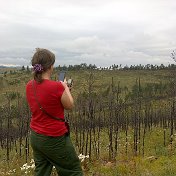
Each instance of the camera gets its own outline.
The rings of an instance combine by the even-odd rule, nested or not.
[[[69,87],[72,86],[73,82],[73,80],[71,78],[67,80],[67,84]]]

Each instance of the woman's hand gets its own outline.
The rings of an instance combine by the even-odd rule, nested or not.
[[[71,91],[71,90],[73,86],[73,80],[72,79],[68,79],[67,84],[68,87],[70,91]]]
[[[61,98],[61,100],[62,104],[65,109],[70,110],[73,108],[74,104],[73,98],[70,92],[70,89],[67,84],[66,80],[65,79],[63,83],[61,80],[61,82],[65,89]]]
[[[73,81],[70,79],[67,81],[65,78],[63,83],[61,80],[61,82],[65,89],[68,88],[71,92],[71,90],[73,86]]]

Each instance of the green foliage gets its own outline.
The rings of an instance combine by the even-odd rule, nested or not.
[[[73,120],[79,121],[78,117],[80,116],[81,120],[78,124],[88,124],[87,131],[85,132],[92,132],[88,139],[89,141],[91,137],[96,137],[88,144],[93,143],[92,151],[96,151],[97,143],[97,135],[93,135],[94,132],[101,130],[99,135],[101,147],[100,155],[98,159],[93,155],[91,164],[87,164],[85,168],[86,175],[101,175],[108,176],[127,175],[131,176],[152,175],[173,175],[176,171],[174,164],[175,160],[173,155],[176,151],[170,147],[170,129],[166,129],[166,139],[164,147],[163,129],[161,129],[156,126],[147,126],[144,141],[146,145],[142,145],[145,125],[141,126],[139,130],[137,125],[138,132],[141,136],[137,144],[139,156],[134,157],[134,142],[133,137],[135,133],[135,123],[132,121],[141,117],[141,121],[145,122],[145,113],[148,113],[150,118],[146,120],[156,120],[162,112],[162,109],[166,109],[165,103],[168,103],[166,97],[169,87],[168,81],[169,73],[167,70],[146,70],[118,70],[119,66],[113,66],[111,70],[87,70],[85,69],[77,71],[72,70],[67,73],[67,77],[72,77],[74,81],[73,96],[77,99],[80,106],[76,107],[78,111],[74,112]],[[2,78],[3,87],[1,90],[2,96],[4,94],[5,99],[0,101],[4,103],[6,99],[12,103],[15,99],[21,98],[22,94],[25,93],[25,83],[32,78],[32,75],[26,74],[26,72],[19,72],[19,73],[12,75],[7,74],[6,78]],[[108,160],[109,141],[111,130],[115,130],[116,125],[121,120],[125,125],[120,125],[118,130],[117,147],[118,149],[116,154],[114,160]],[[14,156],[10,165],[11,169],[17,169],[17,175],[21,175],[20,167],[24,164],[25,160],[24,158],[17,158],[18,150],[16,151],[12,148],[10,155]],[[97,128],[91,131],[89,127],[99,120],[100,122],[105,118],[105,127]],[[22,117],[19,125],[13,126],[18,127],[23,126],[28,124],[22,121],[28,112],[25,111],[18,114]],[[13,103],[10,107],[13,112],[8,112],[10,118],[15,117],[15,107]],[[126,100],[127,101],[125,113],[117,110]],[[98,108],[101,112],[95,112],[99,102],[109,105],[104,108]],[[5,166],[4,162],[0,162],[0,171],[4,170],[8,172],[9,168]],[[156,99],[161,97],[163,95],[163,101],[153,101]],[[86,111],[90,112],[89,119],[84,117],[86,115]],[[143,100],[143,104],[135,104],[138,100]],[[4,156],[6,151],[2,149],[0,156]],[[56,71],[52,78],[54,81],[57,77]],[[127,137],[124,129],[128,128],[128,132]],[[112,128],[108,128],[108,124],[113,124]],[[115,139],[115,133],[112,134],[112,139]],[[112,148],[115,149],[115,143],[113,142]],[[145,151],[143,157],[142,156],[143,147]],[[24,105],[24,104],[18,110],[19,113]],[[84,63],[81,67],[88,67]],[[11,123],[18,119],[11,119]],[[144,101],[149,98],[151,102]],[[170,114],[169,110],[164,115]],[[175,144],[175,138],[172,145],[173,147]],[[25,139],[22,146],[25,147]],[[21,153],[25,153],[24,147]],[[113,108],[109,107],[112,102]],[[140,81],[135,79],[140,77]],[[170,121],[166,121],[168,126]],[[126,122],[128,122],[128,126],[126,128]],[[12,82],[17,80],[21,82]],[[155,109],[151,109],[151,107],[156,107]],[[126,146],[128,150],[126,155]],[[160,110],[156,108],[160,106]],[[76,130],[80,130],[79,128],[75,128]],[[15,145],[19,145],[18,141]],[[5,81],[8,83],[5,86]],[[84,109],[82,112],[80,108]],[[150,110],[147,112],[147,108]]]
[[[22,65],[21,71],[25,71],[25,67],[23,66]]]
[[[26,69],[27,72],[30,72],[29,66],[27,66]]]
[[[168,96],[168,94],[170,87],[168,83],[164,83],[160,81],[159,83],[157,82],[153,83],[152,81],[152,83],[148,83],[148,82],[143,84],[142,86],[140,83],[141,82],[138,82],[132,86],[132,89],[128,96],[132,99],[136,98],[139,97],[137,98],[142,98],[144,101],[144,99],[159,98]]]
[[[17,98],[20,98],[21,96],[19,92],[7,92],[6,91],[5,96],[8,100],[13,100]]]

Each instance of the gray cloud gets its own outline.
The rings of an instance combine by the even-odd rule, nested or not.
[[[48,48],[56,54],[56,65],[62,64],[78,64],[83,62],[95,64],[101,66],[107,66],[113,64],[144,64],[151,63],[155,64],[168,63],[173,63],[169,56],[171,51],[176,48],[176,38],[175,34],[176,26],[176,11],[175,13],[176,3],[174,0],[157,0],[153,1],[143,0],[112,0],[108,1],[102,0],[92,0],[88,1],[76,0],[41,0],[34,1],[20,0],[17,1],[9,0],[4,1],[0,0],[1,5],[0,10],[0,65],[5,64],[28,65],[36,47]]]

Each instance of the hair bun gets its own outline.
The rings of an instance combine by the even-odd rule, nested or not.
[[[43,70],[43,68],[41,64],[36,64],[33,66],[33,70],[36,72],[42,72]]]

